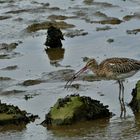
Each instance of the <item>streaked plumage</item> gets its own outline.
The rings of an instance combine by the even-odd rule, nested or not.
[[[86,59],[86,63],[87,62],[85,66],[72,76],[70,80],[66,83],[65,87],[68,88],[69,88],[73,81],[82,73],[88,69],[89,69],[98,77],[102,79],[107,79],[117,80],[119,84],[119,98],[121,105],[121,111],[124,111],[124,113],[126,112],[124,102],[124,88],[123,83],[124,79],[134,75],[134,74],[140,70],[140,61],[134,59],[126,58],[119,58],[115,57],[113,58],[109,58],[103,61],[102,61],[99,65],[95,59]]]
[[[111,79],[115,79],[117,80],[124,79],[131,76],[137,72],[140,68],[140,61],[132,59],[126,58],[119,58],[115,57],[117,58],[110,58],[103,61],[98,65],[98,64],[95,59],[90,59],[88,60],[86,65],[87,69],[89,69],[93,71],[96,75],[100,77],[104,77]]]

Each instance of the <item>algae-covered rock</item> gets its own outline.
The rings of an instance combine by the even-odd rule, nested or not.
[[[20,54],[12,51],[15,50],[18,45],[18,43],[9,43],[11,44],[4,43],[0,43],[0,59],[9,59],[15,57],[17,55],[18,55]]]
[[[98,27],[97,26],[96,31],[103,31],[113,29],[109,26],[105,26],[103,27]]]
[[[108,17],[107,19],[99,21],[93,21],[93,23],[106,24],[112,24],[113,25],[122,23],[122,20],[121,20],[117,18],[112,17]]]
[[[133,111],[136,112],[140,112],[140,80],[139,80],[136,85],[134,89],[132,91],[132,95],[133,97],[130,103],[129,104]]]
[[[4,20],[7,19],[12,17],[10,16],[0,16],[0,20]]]
[[[31,86],[39,84],[44,82],[45,81],[38,79],[34,79],[36,80],[26,80],[22,83],[21,84],[21,85],[26,86]]]
[[[13,66],[9,66],[1,69],[2,70],[15,70],[19,67],[16,65],[11,65]]]
[[[16,106],[10,105],[6,105],[8,104],[2,103],[0,101],[0,125],[16,124],[22,123],[26,124],[30,122],[30,121],[34,121],[37,116],[35,116],[31,114],[29,115],[26,111],[22,111]]]
[[[115,42],[114,41],[114,39],[110,38],[106,41],[109,43]]]
[[[86,32],[82,29],[78,30],[78,29],[74,30],[68,30],[65,34],[65,36],[73,38],[73,37],[78,36],[84,36],[88,34],[88,32]]]
[[[139,27],[138,29],[128,30],[126,31],[128,35],[129,34],[136,34],[140,32],[140,31]]]
[[[104,106],[100,101],[94,100],[89,97],[76,95],[69,95],[64,98],[59,98],[55,105],[51,108],[49,112],[46,116],[45,121],[42,122],[43,125],[48,125],[52,126],[63,125],[73,124],[75,122],[81,121],[92,120],[105,117],[110,117],[111,114],[107,108],[108,108],[108,106]]]
[[[48,18],[48,19],[53,20],[65,20],[71,18],[77,18],[74,16],[70,16],[58,15],[50,15]]]
[[[76,26],[72,24],[69,24],[63,21],[57,22],[53,21],[55,22],[46,21],[46,22],[39,23],[35,23],[31,25],[30,25],[26,28],[28,32],[31,32],[29,33],[34,32],[35,32],[39,30],[48,29],[50,26],[51,23],[54,27],[63,29],[72,28]]]

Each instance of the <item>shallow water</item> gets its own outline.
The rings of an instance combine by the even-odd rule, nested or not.
[[[81,85],[78,90],[74,89],[64,90],[65,81],[59,71],[69,69],[77,70],[84,66],[81,58],[86,56],[96,58],[100,63],[104,58],[115,57],[125,57],[134,58],[140,60],[140,50],[139,46],[140,38],[140,34],[127,34],[125,30],[130,30],[139,28],[140,22],[139,18],[132,18],[131,20],[122,22],[123,23],[109,26],[113,29],[101,31],[96,31],[96,27],[102,27],[107,26],[91,22],[90,21],[103,19],[97,16],[93,14],[99,11],[105,14],[109,17],[115,17],[122,20],[124,16],[133,14],[139,12],[140,8],[140,2],[137,0],[125,0],[127,1],[120,0],[116,1],[110,0],[97,0],[89,5],[84,3],[83,0],[77,1],[70,1],[59,0],[59,2],[55,0],[47,0],[50,4],[49,8],[54,7],[60,7],[58,11],[42,7],[47,2],[44,0],[37,1],[31,0],[27,2],[26,0],[15,0],[12,2],[8,1],[0,4],[0,16],[11,16],[11,18],[0,21],[0,30],[1,38],[0,43],[9,43],[22,41],[14,51],[21,54],[10,59],[0,59],[0,77],[9,77],[13,80],[0,81],[0,97],[1,101],[15,105],[17,105],[22,109],[34,114],[38,114],[40,118],[33,123],[31,123],[24,127],[15,128],[11,126],[0,128],[0,140],[55,140],[72,140],[76,139],[81,140],[86,139],[90,140],[91,139],[116,139],[114,140],[126,139],[131,140],[140,138],[140,114],[134,115],[131,109],[127,105],[126,107],[127,111],[125,120],[120,118],[120,106],[118,98],[118,84],[114,81],[99,81],[89,82],[80,80],[75,82]],[[91,97],[101,101],[105,105],[109,105],[109,110],[115,114],[111,119],[101,119],[91,122],[85,122],[61,128],[57,128],[52,130],[39,125],[44,120],[46,112],[47,114],[50,108],[55,103],[58,98],[66,96],[68,94],[73,94],[75,93]],[[75,29],[82,29],[88,33],[88,35],[71,38],[65,36],[65,39],[62,43],[65,50],[62,58],[58,59],[54,64],[44,49],[44,44],[46,37],[46,30],[41,30],[35,33],[26,33],[25,28],[29,25],[36,21],[39,22],[46,21],[48,16],[53,14],[69,16],[75,15],[78,11],[82,11],[86,16],[79,16],[76,18],[64,20],[68,23],[76,25]],[[140,72],[135,75],[124,82],[125,90],[125,100],[126,104],[130,102],[132,97],[131,92],[140,76]],[[26,80],[31,79],[39,79],[46,79],[46,82],[32,86],[22,86],[21,83]],[[24,92],[8,95],[3,95],[2,92],[11,90],[23,90]],[[17,64],[18,68],[14,70],[1,70],[8,66],[12,66]],[[34,97],[26,101],[23,97],[27,94],[37,94]],[[49,77],[48,73],[52,72],[56,70],[56,75],[53,79]],[[24,12],[14,13],[8,11],[22,10],[20,9],[26,9]],[[106,41],[111,38],[115,41],[111,43]],[[111,4],[114,6],[107,6],[106,2]],[[62,30],[65,34],[69,30]],[[38,8],[38,12],[33,10]],[[18,19],[22,17],[22,21]]]

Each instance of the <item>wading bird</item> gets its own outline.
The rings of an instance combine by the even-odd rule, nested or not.
[[[119,116],[122,116],[123,111],[125,116],[126,111],[124,103],[124,89],[123,82],[125,79],[126,78],[133,76],[134,74],[140,70],[140,61],[134,59],[126,58],[119,58],[115,57],[113,58],[109,58],[103,61],[102,61],[99,65],[95,59],[89,59],[88,57],[86,65],[71,77],[70,80],[68,80],[65,86],[67,88],[69,88],[72,83],[80,74],[89,69],[90,70],[99,78],[101,79],[112,80],[117,80],[119,84],[119,99],[121,106],[121,115]]]

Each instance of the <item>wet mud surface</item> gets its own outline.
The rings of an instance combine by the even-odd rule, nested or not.
[[[17,106],[23,110],[33,114],[38,114],[40,118],[27,125],[16,128],[13,126],[8,126],[2,129],[0,127],[0,136],[1,140],[24,140],[28,139],[33,140],[37,140],[41,138],[42,140],[51,139],[71,140],[75,139],[79,140],[84,139],[128,139],[128,140],[140,138],[139,132],[140,128],[139,126],[140,120],[139,114],[133,114],[133,111],[127,105],[132,98],[131,93],[136,83],[139,79],[140,74],[138,73],[124,82],[125,92],[125,102],[127,111],[125,120],[120,118],[120,106],[118,98],[119,86],[115,81],[109,80],[101,80],[96,77],[89,71],[80,76],[71,86],[68,90],[64,88],[67,80],[78,70],[84,66],[83,57],[91,57],[96,58],[98,62],[110,57],[127,57],[140,60],[140,50],[139,46],[140,38],[139,30],[140,26],[140,4],[139,0],[120,0],[116,1],[110,0],[82,0],[78,1],[72,0],[68,1],[62,0],[58,1],[54,0],[47,0],[49,1],[41,0],[38,1],[34,0],[29,1],[23,0],[1,0],[0,3],[0,82],[0,101]],[[112,118],[105,120],[100,119],[92,122],[80,123],[70,126],[51,130],[39,125],[44,120],[46,112],[49,112],[50,107],[54,105],[58,98],[75,93],[84,96],[88,96],[101,102],[109,106],[109,110],[115,114]],[[46,50],[45,42],[48,28],[50,23],[52,23],[60,29],[64,35],[65,40],[62,41],[62,49],[56,50]]]

